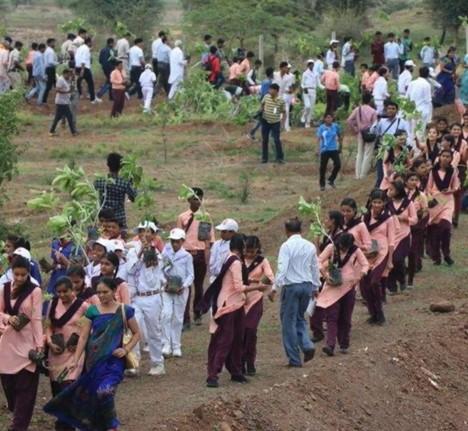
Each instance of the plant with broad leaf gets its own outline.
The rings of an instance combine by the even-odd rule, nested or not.
[[[321,220],[321,201],[319,197],[315,201],[307,202],[302,195],[298,203],[298,211],[302,216],[310,218],[311,222],[309,233],[313,239],[317,239],[321,237],[321,236],[325,236],[333,243],[332,239],[329,235]]]
[[[393,135],[389,134],[385,134],[382,139],[381,144],[379,148],[377,153],[376,158],[380,160],[384,160],[385,156],[390,150],[394,150],[397,145],[397,138]],[[407,147],[403,146],[399,154],[395,155],[395,159],[393,163],[393,168],[395,173],[402,174],[407,170],[406,163],[408,157],[409,151]]]
[[[178,197],[180,201],[181,200],[187,201],[189,199],[193,198],[197,199],[200,203],[200,208],[195,215],[195,220],[200,222],[211,223],[211,219],[209,215],[206,211],[203,200],[198,197],[194,190],[190,187],[184,184],[180,188]]]

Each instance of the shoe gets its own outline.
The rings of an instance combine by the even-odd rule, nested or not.
[[[311,339],[312,342],[317,343],[323,340],[325,336],[323,335],[325,334],[321,333],[317,335],[314,334],[312,338]]]
[[[162,351],[162,355],[166,358],[171,356],[172,355],[172,351],[170,347],[168,346],[164,346],[166,347],[163,347]]]
[[[390,291],[387,293],[391,296],[394,296],[398,294],[398,292],[396,291]]]
[[[330,356],[328,357],[334,356],[334,351],[331,347],[327,346],[326,346],[322,348],[322,351],[328,356]]]
[[[454,260],[449,257],[445,257],[444,260],[448,266],[452,266],[455,263]]]
[[[78,131],[76,131],[72,133],[72,136],[76,136],[80,134],[80,132]]]
[[[402,283],[401,285],[400,283],[400,291],[402,292],[406,290],[407,288],[407,287],[406,283]]]
[[[291,368],[302,368],[302,364],[294,364],[288,363],[286,366],[286,367]]]
[[[328,181],[329,186],[333,188],[334,189],[336,189],[336,186],[334,182],[330,181]]]
[[[382,315],[376,318],[375,324],[379,326],[383,326],[385,324],[386,320],[383,314]]]
[[[253,141],[257,140],[256,139],[255,136],[249,133],[245,136],[247,136],[247,138]]]
[[[305,124],[305,129],[309,129],[311,127],[310,124]]]
[[[263,164],[267,164],[268,162],[268,160],[262,160],[261,163]]]
[[[433,265],[436,266],[440,266],[441,265],[441,261],[439,260],[435,261],[433,261]]]
[[[49,137],[56,137],[57,135],[57,133],[55,132],[50,132],[49,135]]]
[[[174,349],[172,355],[173,357],[177,358],[181,358],[182,356],[182,354],[181,349]]]
[[[409,284],[405,287],[409,290],[412,290],[414,288],[413,284]]]
[[[139,373],[139,370],[134,368],[130,369],[126,369],[124,372],[124,375],[127,377],[137,377]]]
[[[373,316],[369,317],[366,321],[366,323],[371,324],[375,324],[377,320],[375,316]]]
[[[200,316],[198,316],[194,318],[194,324],[197,326],[201,326],[202,324],[202,317]]]
[[[323,191],[321,192],[325,191],[325,186],[320,186],[320,191]]]
[[[158,364],[156,365],[151,367],[150,372],[149,370],[148,375],[153,376],[161,376],[165,374],[165,368],[163,364]]]
[[[348,348],[340,348],[340,353],[343,354],[347,354],[349,353]]]
[[[207,379],[206,384],[207,387],[212,388],[218,388],[219,386],[218,380],[216,379]]]
[[[232,375],[231,377],[231,381],[234,382],[244,384],[248,383],[250,381],[243,375]]]
[[[304,363],[306,363],[312,360],[314,356],[315,352],[315,349],[312,349],[305,352],[304,353]]]
[[[246,373],[245,374],[249,376],[255,376],[256,374],[256,368],[253,366],[249,366],[248,364],[246,371]]]
[[[276,159],[275,163],[280,164],[284,164],[286,163],[285,160],[281,159],[277,160]]]
[[[97,97],[95,97],[94,101],[98,103],[102,103],[103,102],[102,99],[101,99]]]

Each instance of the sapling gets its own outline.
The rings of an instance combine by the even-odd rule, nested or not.
[[[192,188],[184,184],[183,183],[179,191],[178,199],[186,201],[190,199],[197,199],[200,203],[200,208],[196,213],[194,219],[199,222],[198,237],[199,241],[205,241],[210,239],[211,228],[212,226],[212,222],[211,218],[207,212],[205,208],[203,199],[200,199]]]

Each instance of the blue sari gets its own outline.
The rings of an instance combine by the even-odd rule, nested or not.
[[[434,96],[434,102],[435,106],[441,106],[454,103],[455,97],[455,87],[454,74],[456,69],[456,65],[455,60],[445,56],[442,60],[442,71],[437,75],[436,79],[439,84],[441,84],[441,88],[437,89]]]
[[[44,411],[56,417],[63,422],[82,431],[104,431],[118,427],[119,423],[116,416],[115,403],[115,394],[117,387],[123,378],[125,365],[124,360],[112,356],[113,351],[122,346],[124,326],[121,307],[114,313],[100,314],[96,306],[92,305],[88,309],[85,316],[92,321],[92,327],[86,350],[85,370],[81,377],[61,392],[44,406]],[[125,306],[125,315],[127,320],[134,316],[134,309],[129,306]]]

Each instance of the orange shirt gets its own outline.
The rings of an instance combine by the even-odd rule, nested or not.
[[[336,71],[332,70],[326,70],[322,76],[321,81],[324,86],[325,86],[326,90],[332,90],[336,91],[338,90],[340,86],[340,82],[339,75]]]
[[[242,72],[241,65],[238,63],[234,63],[230,66],[229,71],[229,80],[232,80],[237,79],[241,76]]]
[[[369,71],[366,71],[362,74],[361,79],[361,87],[362,87],[367,89],[367,83],[369,80],[371,75]]]
[[[123,90],[126,88],[125,85],[125,76],[123,72],[117,69],[114,69],[111,73],[110,77],[110,81],[112,85],[112,88],[118,90]]]
[[[239,74],[247,75],[251,69],[250,62],[246,57],[240,64]]]
[[[182,229],[186,231],[186,238],[184,244],[184,248],[188,251],[204,251],[206,248],[206,242],[198,240],[198,234],[199,222],[195,218],[188,229],[187,228],[190,219],[193,213],[190,209],[185,212],[179,215],[176,223],[177,227]],[[212,227],[209,241],[211,244],[215,242],[215,235],[213,227]]]
[[[373,72],[369,77],[366,82],[365,87],[367,91],[371,92],[373,89],[376,81],[379,77],[380,76],[377,72]]]

